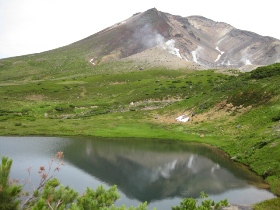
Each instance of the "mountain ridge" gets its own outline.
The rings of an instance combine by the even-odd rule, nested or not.
[[[238,29],[224,22],[217,22],[201,16],[192,16],[184,17],[172,15],[168,13],[161,12],[154,8],[144,12],[135,14],[131,17],[125,20],[107,28],[85,39],[91,40],[95,43],[99,42],[99,44],[92,44],[92,51],[89,55],[89,60],[95,60],[97,64],[129,57],[146,50],[158,46],[164,46],[168,42],[172,42],[173,47],[178,53],[176,55],[180,58],[193,63],[193,65],[203,68],[241,68],[245,66],[251,66],[268,65],[280,61],[280,41],[272,37],[262,36],[253,32]]]
[[[262,36],[254,32],[238,29],[225,22],[217,22],[202,16],[196,15],[184,17],[159,11],[155,7],[143,12],[137,13],[126,19],[83,39],[63,47],[33,55],[37,55],[33,58],[28,55],[30,60],[47,59],[50,61],[57,60],[58,55],[62,60],[65,58],[78,59],[81,65],[93,68],[101,64],[105,64],[109,62],[123,60],[135,62],[135,66],[149,67],[162,66],[170,68],[214,69],[238,69],[244,71],[249,71],[259,66],[272,64],[280,61],[280,40],[267,36]],[[169,55],[162,53],[162,50],[168,51]],[[20,60],[22,56],[15,58]],[[70,62],[65,60],[64,63]]]

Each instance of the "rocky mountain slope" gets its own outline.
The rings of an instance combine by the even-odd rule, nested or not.
[[[167,66],[171,64],[180,67],[185,66],[199,68],[229,68],[252,69],[259,65],[267,65],[280,61],[280,41],[271,37],[265,37],[252,32],[237,29],[230,25],[222,22],[216,22],[200,16],[181,17],[158,11],[154,8],[141,13],[135,14],[130,18],[105,29],[85,39],[75,43],[65,48],[73,48],[87,49],[87,53],[86,59],[94,65],[124,58],[128,58],[134,60],[142,61],[152,65],[158,63]],[[169,55],[162,53],[162,50],[167,51]]]
[[[252,32],[237,29],[230,25],[222,22],[216,22],[200,16],[181,17],[162,12],[154,8],[144,12],[135,14],[129,18],[75,43],[53,50],[36,54],[5,59],[0,60],[0,69],[5,77],[1,78],[4,80],[15,78],[21,78],[32,75],[36,77],[45,78],[50,75],[61,74],[65,75],[78,74],[87,70],[91,70],[101,64],[105,64],[114,61],[124,61],[125,68],[147,69],[153,67],[166,67],[172,69],[186,68],[193,69],[207,69],[211,68],[224,70],[225,69],[239,69],[243,71],[249,71],[261,65],[268,65],[273,63],[280,62],[280,40],[270,37],[265,37]],[[13,69],[16,73],[10,76]]]

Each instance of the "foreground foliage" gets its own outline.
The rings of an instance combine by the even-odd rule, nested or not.
[[[172,207],[172,210],[218,210],[222,208],[220,207],[225,207],[229,206],[227,199],[216,202],[212,200],[208,199],[205,199],[209,196],[203,192],[201,192],[200,198],[205,200],[201,201],[201,205],[197,205],[198,200],[197,200],[193,198],[185,198],[180,204],[180,206]]]
[[[16,184],[16,181],[10,181],[9,179],[10,171],[12,164],[12,160],[7,157],[2,157],[2,162],[0,166],[0,210],[13,210],[18,209],[20,202],[18,198],[21,192],[22,188],[21,186]]]

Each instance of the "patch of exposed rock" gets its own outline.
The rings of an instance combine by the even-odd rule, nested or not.
[[[222,210],[251,210],[254,208],[250,205],[232,205],[228,207],[223,207]]]
[[[158,46],[151,48],[139,53],[130,56],[122,60],[128,61],[132,61],[139,64],[142,68],[157,67],[161,67],[159,66],[166,67],[172,69],[176,69],[185,68],[201,70],[206,68],[205,67],[200,65],[193,62],[187,61],[186,59],[178,57],[178,56],[171,53],[166,49],[165,49],[161,46]]]

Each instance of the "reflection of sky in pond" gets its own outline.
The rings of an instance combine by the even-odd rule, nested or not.
[[[146,141],[121,141],[111,140],[78,138],[80,139],[68,138],[32,137],[0,137],[0,156],[6,155],[13,159],[12,178],[17,178],[21,180],[28,177],[27,168],[32,166],[32,180],[35,185],[39,178],[37,172],[39,167],[43,165],[47,166],[53,155],[58,151],[63,151],[65,155],[65,164],[56,177],[60,179],[63,185],[68,185],[74,188],[81,193],[88,187],[95,188],[102,183],[107,188],[112,185],[117,184],[121,197],[116,203],[116,205],[137,206],[139,202],[148,201],[151,208],[155,207],[160,210],[171,209],[171,206],[179,205],[183,197],[198,197],[201,191],[207,192],[213,200],[218,200],[227,198],[231,203],[250,204],[274,197],[271,193],[248,184],[248,182],[257,184],[261,180],[252,173],[235,163],[229,160],[218,152],[208,147],[196,146],[191,146],[164,142]]]

